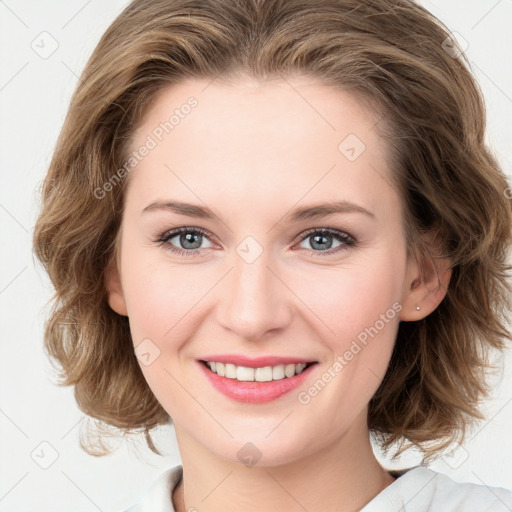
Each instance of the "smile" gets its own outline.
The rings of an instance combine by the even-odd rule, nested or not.
[[[206,366],[214,373],[222,377],[243,382],[266,382],[279,380],[292,377],[303,372],[305,368],[314,363],[288,364],[286,365],[282,364],[274,366],[267,366],[254,368],[243,366],[238,366],[234,364],[210,361],[205,361]]]
[[[309,377],[314,368],[319,365],[317,361],[308,362],[296,359],[292,362],[289,358],[261,358],[254,360],[237,356],[224,356],[222,361],[214,360],[218,358],[208,358],[197,360],[198,366],[204,376],[214,389],[230,399],[240,402],[257,404],[275,400],[289,393],[303,384]],[[233,362],[228,362],[229,359],[242,363],[238,365]]]

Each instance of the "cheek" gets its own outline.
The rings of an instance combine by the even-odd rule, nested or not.
[[[378,257],[366,257],[362,260],[335,268],[322,269],[296,278],[297,287],[293,289],[304,301],[308,308],[318,316],[317,322],[319,326],[323,325],[322,329],[333,348],[339,351],[344,349],[348,340],[355,338],[362,333],[361,337],[364,338],[365,329],[370,328],[376,324],[379,330],[386,330],[382,324],[398,323],[397,309],[399,305],[403,283],[399,278],[401,265],[396,256],[388,257],[379,253]],[[393,260],[395,267],[393,272],[390,268]]]
[[[130,241],[127,236],[125,254],[122,261],[123,287],[133,339],[135,346],[142,338],[153,337],[157,340],[167,339],[175,327],[186,321],[187,312],[191,310],[204,292],[205,282],[198,279],[197,273],[192,266],[186,271],[182,265],[173,263],[165,257],[165,249],[156,247],[144,247],[129,251]],[[130,247],[137,248],[135,243]]]
[[[173,417],[180,418],[183,411],[192,411],[188,396],[179,384],[184,382],[177,355],[193,334],[192,325],[199,325],[193,319],[199,310],[198,301],[209,287],[203,286],[195,273],[183,271],[183,267],[172,265],[153,248],[143,248],[137,251],[126,251],[122,263],[125,278],[123,284],[132,339],[143,375],[157,399]]]
[[[387,256],[382,253],[348,268],[338,269],[327,275],[312,277],[307,285],[312,293],[310,307],[322,321],[323,343],[332,358],[328,367],[329,374],[321,378],[326,382],[336,382],[325,396],[328,399],[339,401],[339,393],[343,395],[345,403],[356,409],[371,398],[386,372],[398,331],[401,294],[403,283],[399,277],[405,261],[398,252],[390,251]]]

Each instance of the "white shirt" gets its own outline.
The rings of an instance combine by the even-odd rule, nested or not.
[[[387,487],[370,502],[362,508],[360,512],[512,512],[512,491],[502,488],[470,483],[457,483],[447,476],[423,466],[416,467],[399,471],[391,472],[399,475],[394,482]],[[172,492],[181,480],[182,476],[182,466],[178,465],[162,472],[146,491],[140,502],[122,512],[175,512],[171,498]]]

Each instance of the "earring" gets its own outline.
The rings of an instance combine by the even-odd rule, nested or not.
[[[420,306],[416,306],[416,310],[420,311],[418,310],[420,310]]]

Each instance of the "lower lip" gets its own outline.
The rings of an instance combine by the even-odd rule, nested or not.
[[[240,402],[253,403],[262,403],[272,401],[291,391],[299,386],[306,380],[315,365],[314,363],[297,375],[273,381],[261,382],[252,381],[250,382],[243,382],[225,377],[220,376],[208,369],[203,363],[199,362],[201,369],[210,382],[215,388],[226,396]]]

